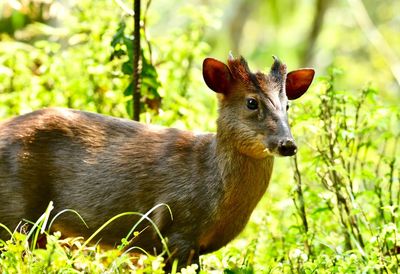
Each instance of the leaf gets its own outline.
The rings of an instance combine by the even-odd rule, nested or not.
[[[124,95],[127,96],[132,96],[133,85],[133,81],[131,81],[128,86],[124,91]]]
[[[119,23],[117,31],[113,37],[111,43],[111,45],[114,49],[119,42],[120,44],[122,39],[123,39],[126,26],[125,20],[124,22],[123,20]]]
[[[120,58],[125,55],[126,55],[126,52],[124,50],[120,49],[113,51],[110,57],[110,61],[112,61],[116,56],[116,58]]]
[[[320,207],[322,208],[317,208],[316,210],[312,212],[312,215],[315,215],[322,212],[328,211],[332,210],[328,207]]]
[[[133,61],[134,48],[134,38],[129,37],[125,35],[123,38],[123,44],[126,46],[127,50],[127,54],[129,58],[129,60]],[[143,59],[143,52],[142,54],[142,61]]]
[[[131,75],[132,77],[133,73],[133,63],[129,60],[124,63],[123,62],[122,68],[122,72],[126,75]]]
[[[132,119],[133,115],[133,102],[132,98],[130,99],[127,101],[126,100],[126,105],[125,105],[127,113],[128,113],[129,117],[131,117]]]

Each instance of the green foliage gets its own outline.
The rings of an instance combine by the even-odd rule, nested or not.
[[[215,130],[214,118],[216,115],[217,109],[214,93],[207,89],[202,80],[201,65],[204,57],[210,49],[209,45],[205,40],[206,30],[215,25],[216,11],[210,8],[212,7],[184,5],[176,9],[176,13],[186,24],[171,30],[168,36],[162,36],[158,39],[153,39],[153,55],[158,57],[158,66],[156,66],[162,85],[158,91],[163,98],[162,106],[158,116],[151,117],[152,122],[160,124],[182,128],[209,130]]]
[[[161,269],[163,265],[162,258],[131,253],[123,253],[117,250],[101,251],[98,246],[94,246],[82,248],[82,239],[78,238],[60,240],[61,234],[57,232],[46,236],[46,248],[29,248],[26,234],[15,232],[13,235],[13,239],[8,241],[0,247],[1,251],[0,260],[0,269],[5,273],[53,273],[57,272],[78,273],[116,273],[129,271],[137,273],[164,273]]]
[[[369,45],[351,15],[353,11],[345,8],[347,2],[337,1],[332,3],[314,53],[319,75],[325,74],[322,69],[331,64],[337,65],[327,69],[327,77],[320,76],[306,96],[291,105],[292,131],[298,143],[300,153],[292,160],[277,159],[275,170],[268,193],[259,206],[245,232],[225,248],[202,257],[202,272],[220,271],[234,273],[398,273],[400,257],[399,205],[400,201],[399,164],[400,113],[398,107],[398,87],[381,52]],[[132,18],[119,8],[115,1],[74,0],[63,10],[58,1],[29,0],[22,9],[9,9],[9,1],[0,3],[0,119],[48,106],[61,106],[98,112],[120,117],[131,117],[132,62],[133,56]],[[189,129],[214,130],[217,107],[214,93],[208,90],[201,80],[201,62],[207,54],[223,59],[232,46],[229,40],[236,34],[235,22],[229,22],[237,5],[224,0],[214,1],[212,7],[199,3],[204,1],[161,1],[154,1],[143,17],[142,41],[142,121]],[[92,273],[111,272],[161,273],[162,258],[115,251],[103,251],[97,246],[89,246],[88,239],[62,239],[59,233],[50,234],[40,229],[50,223],[45,214],[36,224],[36,229],[23,233],[14,232],[8,241],[0,243],[0,270],[7,273],[78,272]],[[302,52],[309,47],[306,34],[315,8],[314,1],[259,1],[253,7],[253,16],[243,26],[241,53],[261,68],[268,67],[271,54],[279,54],[290,68],[301,60]],[[378,1],[364,1],[370,15],[394,52],[398,52],[399,38],[395,12],[400,2]],[[136,233],[122,235],[120,249],[127,246]],[[46,236],[46,249],[35,248],[41,234]],[[181,272],[194,273],[196,265]],[[336,19],[345,15],[345,21]],[[55,17],[51,10],[59,11]],[[229,11],[223,17],[222,10]],[[396,57],[391,61],[396,66]]]
[[[267,214],[263,209],[256,213],[255,224],[249,226],[245,234],[247,238],[246,243],[235,242],[241,245],[239,258],[246,256],[243,250],[253,253],[251,262],[256,273],[341,273],[376,272],[397,273],[399,269],[400,223],[398,216],[400,200],[399,176],[400,164],[396,157],[400,151],[397,145],[400,135],[398,110],[390,106],[382,105],[378,91],[369,87],[354,92],[335,89],[335,81],[343,72],[332,68],[328,77],[321,77],[310,93],[318,93],[318,99],[312,96],[301,103],[301,108],[296,104],[290,108],[291,116],[296,117],[291,129],[299,139],[300,152],[293,162],[294,174],[294,186],[286,200],[279,189],[278,208],[269,207]],[[221,260],[233,250],[232,246],[221,252]],[[274,184],[284,181],[277,178]],[[267,197],[270,204],[274,197]],[[254,249],[250,243],[257,242]]]
[[[121,60],[110,61],[111,50],[110,45],[112,34],[118,23],[116,14],[110,14],[108,10],[112,3],[101,1],[96,2],[95,9],[90,8],[92,1],[85,0],[78,3],[69,10],[71,14],[64,19],[69,28],[33,23],[29,28],[21,30],[21,37],[25,32],[28,40],[15,40],[5,34],[0,34],[0,98],[0,117],[5,117],[49,106],[62,106],[110,114],[122,117],[128,117],[123,104],[124,100],[124,94],[116,91],[124,90],[128,83],[128,79],[120,76]],[[91,17],[91,25],[83,24],[87,19]],[[36,29],[35,34],[32,34],[32,28]],[[107,100],[112,104],[104,104]]]
[[[158,113],[158,111],[161,106],[161,97],[158,91],[161,85],[158,79],[158,74],[155,67],[152,63],[151,56],[151,46],[141,49],[141,71],[140,80],[141,90],[140,88],[141,96],[141,112],[153,111],[153,113]],[[114,51],[111,56],[111,60],[115,58],[123,59],[127,59],[122,65],[121,70],[123,74],[131,78],[133,73],[133,67],[134,37],[127,33],[127,19],[123,19],[119,24],[118,28],[111,42]],[[124,93],[125,97],[127,97],[126,102],[126,110],[130,117],[133,117],[133,110],[132,106],[133,102],[132,94],[133,90],[133,80],[132,78]],[[146,38],[143,34],[142,40]],[[133,25],[131,21],[129,25]]]
[[[148,216],[157,208],[161,206],[167,206],[161,204],[155,207],[145,214],[130,212],[119,214],[112,218],[97,230],[85,242],[82,237],[61,239],[61,232],[56,232],[50,234],[51,225],[56,218],[67,211],[63,211],[56,214],[50,222],[51,213],[54,207],[51,201],[46,211],[34,224],[29,222],[23,225],[16,231],[11,236],[9,240],[0,242],[0,269],[4,273],[48,273],[59,272],[78,273],[82,272],[87,273],[115,273],[127,271],[138,273],[165,273],[162,269],[164,265],[162,254],[159,256],[154,256],[147,254],[142,256],[140,247],[136,247],[126,248],[130,242],[132,234],[134,238],[137,233],[134,229],[143,221],[150,222],[159,234],[159,232],[157,228]],[[135,225],[130,233],[123,239],[120,248],[106,251],[100,249],[99,245],[92,246],[88,244],[98,233],[116,219],[132,214],[142,216],[142,217]],[[191,268],[186,271],[192,273]],[[170,254],[167,248],[165,253]],[[45,246],[39,247],[45,243]],[[163,242],[165,246],[164,238]]]

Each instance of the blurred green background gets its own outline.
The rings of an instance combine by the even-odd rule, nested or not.
[[[382,97],[389,102],[398,102],[400,97],[400,19],[398,13],[400,2],[387,0],[365,1],[355,0],[339,1],[317,0],[300,1],[288,0],[276,1],[246,0],[228,1],[176,1],[158,0],[154,1],[142,1],[144,29],[142,43],[146,57],[157,70],[157,91],[164,100],[161,113],[156,116],[143,114],[143,119],[169,125],[183,123],[185,127],[214,129],[214,125],[208,121],[215,117],[216,107],[212,95],[202,82],[200,70],[202,61],[207,55],[226,61],[229,52],[246,57],[254,70],[268,71],[274,54],[287,63],[289,70],[306,66],[316,68],[317,76],[326,74],[326,69],[333,66],[346,71],[338,81],[339,88],[356,90],[368,84],[379,87]],[[45,106],[60,105],[108,113],[118,116],[127,116],[122,90],[126,89],[127,77],[121,74],[120,65],[124,60],[109,60],[114,49],[109,45],[122,19],[128,24],[124,34],[131,34],[133,25],[121,5],[132,9],[133,3],[117,1],[103,1],[1,0],[0,8],[0,118]],[[177,108],[187,122],[178,121]],[[192,115],[200,110],[203,115]]]
[[[285,62],[290,70],[302,67],[316,68],[316,79],[307,95],[293,103],[289,114],[293,133],[299,144],[298,167],[294,159],[278,159],[270,188],[253,216],[250,224],[240,238],[224,249],[203,259],[210,268],[263,272],[342,273],[365,271],[395,273],[398,269],[400,244],[398,210],[400,201],[399,166],[396,156],[399,152],[400,54],[400,1],[388,0],[264,0],[213,0],[184,0],[142,0],[142,42],[143,56],[141,121],[194,130],[216,131],[217,102],[214,95],[203,82],[200,69],[203,59],[210,56],[225,61],[230,51],[247,59],[251,69],[268,72],[274,54]],[[0,0],[0,119],[50,106],[63,106],[128,118],[132,116],[130,95],[133,18],[129,15],[134,3],[120,0]],[[324,146],[333,148],[331,152],[324,151]],[[293,170],[303,175],[300,179]],[[308,216],[308,227],[303,221]]]

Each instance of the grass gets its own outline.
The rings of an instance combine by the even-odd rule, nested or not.
[[[51,226],[57,217],[67,212],[72,212],[84,221],[76,211],[67,209],[58,213],[51,219],[51,214],[54,208],[51,201],[45,212],[40,216],[36,222],[25,221],[12,231],[7,227],[0,224],[1,229],[5,229],[11,236],[7,241],[0,240],[0,273],[163,273],[164,260],[163,255],[169,253],[165,240],[153,222],[148,217],[152,211],[165,204],[158,205],[145,214],[141,214],[134,212],[128,212],[116,215],[105,223],[88,238],[79,237],[71,238],[63,238],[61,232],[50,232]],[[255,242],[243,252],[239,246],[244,243],[239,241],[232,248],[202,257],[203,269],[201,273],[248,273],[254,273],[251,261],[255,247]],[[126,237],[121,239],[121,244],[115,249],[102,249],[100,244],[92,244],[92,239],[102,230],[115,220],[123,216],[134,214],[142,217],[132,228]],[[149,221],[155,228],[164,243],[164,252],[157,257],[147,253],[139,247],[124,248],[129,245],[131,237],[135,237],[139,233],[134,229],[144,220]],[[177,270],[177,261],[173,265],[171,273],[196,273],[198,266],[193,265],[181,270]]]
[[[308,273],[398,273],[400,256],[397,251],[400,235],[396,222],[380,223],[369,223],[373,231],[363,247],[357,246],[353,249],[346,250],[342,242],[342,237],[337,235],[339,227],[333,219],[324,217],[329,211],[316,210],[308,213],[310,225],[309,239],[313,252],[309,251],[304,244],[304,232],[301,227],[301,218],[297,217],[291,191],[277,183],[278,178],[273,178],[273,183],[253,215],[251,221],[241,235],[227,246],[216,252],[201,257],[202,273]],[[11,234],[7,241],[0,240],[0,273],[163,273],[163,257],[139,252],[141,247],[134,247],[124,250],[129,243],[129,239],[137,234],[135,225],[127,236],[121,235],[121,244],[115,249],[105,250],[98,244],[92,244],[91,239],[114,220],[122,216],[138,213],[128,212],[114,216],[87,239],[80,237],[64,239],[60,232],[49,233],[53,220],[66,212],[79,213],[69,210],[63,210],[50,220],[53,206],[51,202],[47,209],[36,222],[30,222],[30,229],[26,230],[26,226],[21,226],[13,231],[1,224],[0,228]],[[281,179],[287,162],[278,162],[274,176]],[[180,270],[174,268],[172,273],[196,273],[197,265]],[[141,215],[141,221],[147,219],[151,211]],[[37,248],[43,241],[43,236],[47,240],[44,248]],[[357,243],[357,239],[351,239],[352,242]]]
[[[143,220],[147,220],[153,226],[160,237],[164,245],[165,253],[169,254],[168,248],[165,240],[156,226],[148,216],[152,211],[161,206],[167,206],[162,204],[154,207],[145,214],[133,212],[127,212],[119,214],[115,216],[105,223],[98,229],[87,239],[80,237],[63,239],[60,232],[49,233],[52,224],[57,217],[66,212],[71,211],[78,215],[84,224],[84,221],[77,212],[70,210],[64,210],[56,214],[54,218],[50,220],[51,213],[54,208],[51,201],[47,209],[38,220],[34,223],[26,221],[30,228],[26,231],[27,225],[21,225],[13,232],[5,226],[1,224],[1,228],[6,230],[10,235],[10,239],[6,241],[0,239],[0,270],[4,273],[52,273],[56,272],[69,273],[114,273],[125,272],[148,273],[164,273],[162,267],[164,266],[162,254],[158,256],[153,256],[145,252],[138,247],[132,247],[126,250],[123,249],[129,244],[131,236],[135,237],[137,235],[136,228]],[[142,217],[135,225],[125,238],[121,238],[121,243],[117,249],[103,250],[99,244],[91,245],[90,243],[94,237],[112,222],[117,219],[127,215],[138,215]],[[196,266],[187,268],[186,273],[193,273]],[[176,273],[176,263],[174,269],[172,273]],[[45,247],[39,248],[43,243],[45,243]]]

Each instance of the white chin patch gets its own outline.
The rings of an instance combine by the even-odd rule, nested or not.
[[[266,148],[262,151],[265,153],[270,156],[275,156],[280,157],[283,155],[281,155],[275,151],[268,148]]]
[[[266,153],[270,155],[274,155],[274,154],[269,148],[265,148],[263,151],[265,153]]]

